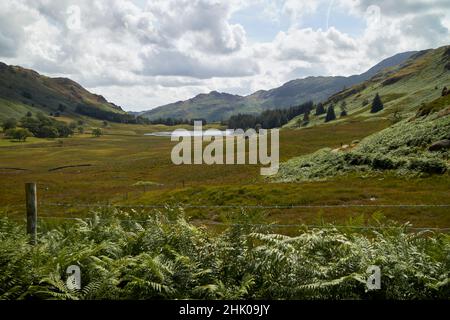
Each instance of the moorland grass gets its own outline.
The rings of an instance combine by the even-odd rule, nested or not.
[[[21,168],[27,171],[0,169],[0,206],[9,207],[8,214],[20,217],[24,215],[24,182],[37,181],[41,216],[85,216],[89,211],[85,208],[46,207],[44,203],[107,203],[136,205],[172,203],[215,205],[238,204],[259,204],[270,205],[363,203],[372,204],[371,198],[376,198],[378,203],[412,203],[431,204],[448,202],[449,176],[433,176],[416,179],[381,174],[375,177],[354,175],[338,177],[325,182],[291,183],[273,184],[259,176],[259,166],[208,166],[204,165],[176,166],[170,162],[170,153],[174,144],[167,138],[142,136],[145,132],[170,131],[166,126],[141,126],[118,124],[109,124],[104,136],[96,138],[86,134],[67,139],[49,140],[30,140],[29,144],[12,143],[0,148],[0,168]],[[308,154],[325,147],[335,148],[379,131],[389,125],[388,121],[378,120],[369,122],[346,122],[303,130],[282,130],[280,138],[281,150],[281,161],[286,161],[294,157]],[[339,209],[323,209],[267,210],[271,220],[283,223],[314,223],[320,215],[327,221],[341,222],[361,214],[370,215],[379,209]],[[440,209],[421,208],[417,209],[382,209],[389,218],[412,222],[417,225],[442,227],[450,226],[447,211]],[[227,210],[211,209],[192,209],[187,212],[193,219],[202,220],[222,221]],[[92,166],[49,171],[54,168],[80,164]],[[141,181],[151,181],[156,184],[144,188],[135,184]]]

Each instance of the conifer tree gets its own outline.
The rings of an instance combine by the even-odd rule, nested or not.
[[[314,113],[318,116],[326,113],[326,111],[322,103],[319,103],[316,108],[316,113]]]
[[[371,112],[372,113],[376,113],[384,109],[384,106],[378,93],[377,93],[372,103]]]
[[[326,117],[325,122],[329,122],[335,120],[336,118],[335,112],[334,110],[334,106],[332,105],[331,104],[328,108]]]

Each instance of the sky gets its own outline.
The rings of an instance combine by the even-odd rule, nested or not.
[[[0,61],[33,69],[48,76],[61,76],[73,79],[92,92],[99,94],[129,111],[141,111],[192,97],[198,94],[215,91],[246,95],[262,89],[271,89],[291,80],[311,76],[345,76],[362,73],[383,59],[401,52],[433,48],[450,44],[450,0],[226,0],[0,0]]]

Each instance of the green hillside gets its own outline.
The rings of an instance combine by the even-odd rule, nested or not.
[[[318,125],[329,125],[338,121],[369,121],[375,117],[400,120],[412,116],[422,106],[440,97],[444,86],[450,86],[450,45],[433,50],[428,50],[417,53],[400,65],[382,70],[369,80],[342,91],[330,97],[324,104],[326,109],[333,104],[338,120],[325,124],[325,113],[317,117],[313,111],[306,127]],[[375,114],[370,113],[371,103],[378,92],[384,105],[384,110]],[[293,128],[300,128],[305,126],[301,116],[292,120],[286,127]],[[344,105],[348,116],[339,118]]]
[[[226,119],[233,114],[234,114],[236,109],[245,109],[249,108],[246,98],[241,96],[213,91],[208,94],[201,94],[191,99],[185,101],[181,101],[146,112],[142,113],[141,115],[150,119],[165,118],[177,118],[188,119],[203,118],[209,121],[216,121]],[[254,108],[251,112],[257,112],[258,108]]]
[[[363,139],[360,143],[356,142],[333,150],[328,148],[322,149],[312,154],[292,159],[282,164],[276,180],[282,182],[296,182],[316,180],[320,180],[352,172],[357,172],[367,174],[378,171],[393,171],[399,175],[443,174],[450,168],[449,156],[450,152],[448,148],[434,149],[429,147],[443,141],[450,141],[450,94],[427,104],[412,118],[404,120],[388,128]]]
[[[308,77],[304,79],[299,79],[291,81],[278,88],[266,91],[262,90],[256,92],[248,96],[241,96],[218,92],[214,91],[208,94],[201,94],[191,99],[170,104],[142,113],[141,115],[150,119],[165,118],[204,118],[210,121],[215,121],[226,120],[231,116],[239,113],[256,114],[268,109],[285,108],[302,104],[311,100],[315,102],[323,101],[343,89],[366,81],[385,68],[395,66],[403,62],[417,52],[405,52],[386,59],[379,63],[363,74],[346,77]]]
[[[34,112],[41,111],[45,113],[55,113],[61,110],[67,115],[71,115],[75,116],[77,106],[81,104],[85,106],[115,113],[125,113],[120,107],[108,102],[105,98],[99,95],[92,94],[77,83],[69,79],[63,78],[51,78],[41,75],[34,71],[15,66],[9,66],[0,62],[0,121],[10,117],[19,118],[23,116],[29,111]]]

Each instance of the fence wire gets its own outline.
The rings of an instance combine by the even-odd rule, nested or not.
[[[309,209],[332,208],[429,208],[450,208],[450,204],[352,204],[330,205],[237,205],[239,204],[231,205],[199,205],[183,204],[161,205],[131,205],[109,204],[104,204],[62,203],[50,203],[40,202],[39,206],[60,207],[65,207],[72,208],[76,207],[85,208],[94,208],[143,209],[161,209],[169,207],[208,209],[208,208],[215,209],[294,209]]]
[[[103,208],[129,209],[163,209],[169,207],[189,209],[279,209],[283,210],[296,209],[317,209],[326,208],[330,209],[349,208],[450,208],[450,204],[351,204],[329,205],[233,205],[199,205],[183,204],[161,205],[126,205],[97,203],[99,204],[75,203],[40,202],[38,205],[42,207],[82,208],[100,209]],[[273,228],[300,228],[304,227],[311,228],[319,228],[328,229],[332,228],[341,229],[370,230],[378,230],[395,229],[400,228],[393,226],[363,226],[341,225],[319,225],[297,224],[278,224],[274,223],[262,224],[251,224],[227,223],[212,221],[194,221],[195,224],[203,225],[231,227],[236,226],[266,227]],[[69,221],[92,220],[95,218],[83,217],[79,218],[73,217],[51,216],[39,216],[39,219],[46,220],[64,220]],[[405,227],[407,230],[418,231],[450,232],[450,228],[426,227]],[[145,223],[150,220],[134,219],[119,219],[120,222],[128,222]],[[24,208],[24,205],[10,205],[5,208]],[[8,217],[9,219],[21,221],[26,219],[17,217]],[[103,221],[117,221],[116,219],[98,218]]]

